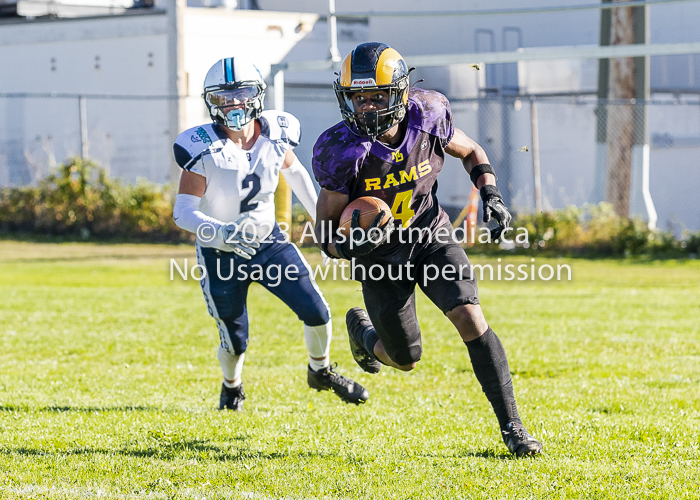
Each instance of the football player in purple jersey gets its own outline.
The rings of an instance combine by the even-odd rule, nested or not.
[[[409,70],[399,52],[385,44],[373,42],[359,45],[343,60],[340,73],[334,85],[343,120],[323,133],[314,146],[313,171],[322,189],[317,204],[316,234],[326,255],[354,261],[356,279],[361,281],[366,311],[358,307],[347,312],[346,319],[352,354],[359,366],[368,373],[378,373],[384,364],[406,372],[414,369],[422,354],[421,334],[415,308],[416,283],[453,323],[467,347],[475,374],[497,417],[505,445],[517,456],[541,454],[542,446],[524,427],[518,412],[505,350],[486,320],[479,304],[477,284],[464,251],[452,236],[452,227],[436,196],[437,182],[446,154],[460,159],[482,197],[485,223],[493,218],[499,225],[490,231],[495,240],[510,224],[511,216],[496,185],[495,173],[483,149],[454,125],[448,100],[437,92],[409,87]],[[359,209],[353,215],[351,236],[345,239],[332,235],[343,211],[350,202],[362,196],[373,196],[384,200],[391,209],[392,219],[380,226],[384,212],[375,218],[372,238],[359,229]],[[384,272],[366,273],[367,268],[379,266]],[[434,272],[448,268],[467,272]]]

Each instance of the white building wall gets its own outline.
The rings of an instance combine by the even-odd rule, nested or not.
[[[167,35],[164,12],[141,15],[95,18],[19,21],[0,25],[0,57],[5,71],[0,72],[0,86],[4,92],[50,92],[144,94],[162,94],[167,88],[159,70],[163,68],[166,57],[164,41]],[[96,68],[96,56],[100,57],[101,64]],[[154,64],[149,67],[149,58]]]
[[[184,66],[187,77],[187,93],[188,97],[185,101],[185,129],[209,120],[201,95],[205,76],[210,67],[218,60],[227,57],[244,56],[252,60],[260,70],[264,78],[269,79],[271,65],[282,61],[298,43],[303,40],[319,17],[312,14],[288,13],[275,13],[255,11],[231,10],[220,8],[186,8],[184,14],[183,44],[184,50]]]
[[[180,59],[185,75],[180,126],[172,126],[173,102],[164,97],[174,94],[173,77],[173,24],[157,12],[108,18],[3,22],[0,29],[0,92],[47,92],[152,96],[151,100],[88,99],[88,120],[91,155],[110,168],[112,173],[130,183],[141,176],[157,182],[170,181],[171,141],[176,131],[208,120],[200,95],[205,72],[219,58],[246,53],[268,77],[271,64],[283,61],[322,59],[328,57],[328,42],[325,1],[311,0],[257,0],[262,9],[310,10],[312,14],[208,8],[184,8]],[[596,85],[597,61],[552,61],[493,66],[477,71],[468,65],[422,68],[412,74],[412,81],[426,79],[420,86],[442,91],[455,101],[455,122],[491,150],[496,168],[511,168],[512,201],[525,207],[531,192],[529,155],[513,149],[528,145],[527,105],[509,119],[497,106],[486,103],[474,110],[470,101],[459,105],[459,98],[475,98],[481,89],[511,82],[524,93],[594,92]],[[569,13],[501,16],[377,17],[338,21],[339,50],[343,56],[360,43],[376,39],[394,45],[404,56],[514,49],[518,47],[598,44],[599,14],[598,10]],[[80,152],[78,98],[0,98],[0,185],[27,183],[45,174],[45,166]],[[540,117],[543,180],[546,202],[552,207],[587,201],[590,154],[587,149],[593,124],[591,111],[575,110],[570,113],[549,112],[545,106]],[[333,71],[286,74],[285,109],[299,116],[304,132],[298,154],[304,164],[310,166],[313,145],[320,132],[340,119],[331,87]],[[685,3],[651,7],[651,42],[695,41],[693,27],[700,18],[700,5]],[[388,0],[380,5],[366,0],[337,0],[337,11],[364,14],[380,8],[386,11],[437,11],[493,9],[495,4],[484,0],[459,3],[447,0],[429,2]],[[700,62],[695,55],[652,59],[652,86],[689,88],[700,87]],[[451,161],[441,178],[440,196],[443,203],[457,207],[465,201],[470,185],[457,162]],[[667,160],[694,180],[695,149],[668,148],[652,151],[651,175],[666,169]],[[660,226],[676,215],[689,227],[697,228],[697,210],[678,206],[673,197],[658,191]],[[578,0],[516,1],[499,1],[497,9],[579,4]],[[650,116],[650,134],[668,132]],[[513,151],[506,151],[502,140],[508,127]],[[681,137],[694,136],[696,130],[674,129],[673,133]],[[652,181],[652,195],[658,189]]]
[[[81,132],[78,94],[86,95],[88,140],[92,157],[128,183],[143,177],[158,182],[166,182],[170,158],[162,153],[169,147],[168,57],[166,16],[161,13],[151,13],[144,15],[83,19],[62,19],[50,21],[19,22],[0,26],[0,90],[5,93],[57,94],[57,97],[0,97],[0,152],[0,185],[16,185],[32,182],[44,176],[51,166],[81,152]],[[138,96],[138,99],[114,98],[92,98],[91,95]]]

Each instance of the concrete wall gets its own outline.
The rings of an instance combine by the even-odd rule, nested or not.
[[[387,0],[379,4],[371,0],[336,0],[336,12],[341,13],[356,13],[369,16],[369,33],[365,41],[375,40],[389,43],[405,56],[416,55],[514,50],[518,45],[518,32],[523,47],[538,47],[568,45],[598,45],[599,39],[600,13],[596,10],[532,14],[481,16],[423,16],[371,17],[372,12],[410,12],[469,11],[538,8],[550,6],[581,5],[580,0],[500,0],[496,3],[483,0],[456,2],[449,0],[435,0],[431,2],[412,0]],[[700,2],[680,3],[649,7],[650,39],[652,43],[666,43],[698,41],[697,27],[700,22]],[[549,86],[544,78],[531,87],[534,92],[574,92],[595,90],[597,64],[563,61],[559,62],[520,64],[519,69],[532,66],[531,74],[545,68],[554,76]],[[651,63],[651,89],[700,89],[700,55],[653,57]],[[421,69],[415,74],[419,78],[425,78],[428,85],[448,92],[457,91],[453,96],[472,97],[476,94],[470,89],[473,78],[467,67]],[[258,0],[261,9],[281,11],[296,9],[326,15],[328,4],[323,0]],[[493,69],[487,68],[489,86],[500,84],[504,71],[502,66]]]
[[[58,97],[5,97],[0,99],[0,185],[25,184],[43,176],[51,165],[81,152],[80,111],[77,97],[59,97],[66,94],[138,96],[140,99],[121,99],[87,98],[87,122],[91,156],[129,182],[141,177],[160,182],[166,181],[169,159],[161,153],[168,145],[169,102],[161,97],[168,95],[168,59],[166,17],[162,12],[147,15],[47,21],[21,22],[0,25],[0,90],[9,93],[56,93]],[[144,96],[159,96],[161,99],[144,99]]]
[[[0,59],[4,68],[0,75],[0,87],[5,92],[41,92],[137,95],[164,95],[167,91],[166,64],[167,60],[166,39],[167,35],[164,12],[142,15],[80,19],[59,19],[51,21],[21,21],[0,24]]]
[[[139,100],[87,98],[90,154],[110,168],[113,174],[131,182],[142,176],[157,183],[171,180],[171,142],[177,131],[208,121],[200,95],[206,70],[219,58],[242,54],[253,58],[267,77],[272,64],[282,61],[324,59],[329,53],[325,1],[258,0],[262,9],[309,10],[311,14],[190,7],[182,9],[179,41],[175,43],[173,17],[153,11],[140,15],[103,18],[0,22],[0,68],[1,92],[43,92],[133,95]],[[528,106],[514,109],[515,95],[506,103],[469,101],[488,88],[527,93],[594,92],[597,69],[596,61],[553,61],[490,66],[479,72],[467,65],[418,69],[411,80],[426,79],[420,86],[441,91],[453,99],[455,123],[485,146],[494,165],[503,173],[502,188],[515,208],[531,208],[531,155],[517,151],[522,146],[530,146]],[[344,55],[361,42],[380,39],[397,47],[404,56],[513,49],[520,47],[597,44],[599,17],[597,10],[571,13],[485,17],[460,16],[340,19],[338,24],[339,50]],[[45,174],[46,166],[80,152],[78,98],[0,97],[0,186],[28,183]],[[594,172],[594,110],[583,107],[546,106],[540,110],[543,186],[547,208],[590,201]],[[331,87],[333,71],[286,73],[286,109],[300,117],[304,133],[297,155],[310,167],[312,145],[321,132],[341,119]],[[700,19],[700,6],[682,3],[650,8],[652,42],[693,41],[693,19]],[[700,85],[700,63],[694,55],[652,59],[652,80],[662,87],[689,88]],[[388,0],[380,6],[373,2],[337,0],[337,11],[366,14],[374,9],[416,11],[493,9],[493,3],[482,1],[459,4],[446,0],[430,2]],[[691,147],[651,149],[652,178],[674,165],[674,172],[695,183],[697,146]],[[661,227],[675,217],[690,228],[700,227],[700,218],[689,196],[680,202],[652,182],[652,194],[657,197]],[[442,203],[458,208],[465,202],[470,185],[458,162],[450,160],[439,182]],[[650,133],[682,137],[699,135],[691,122],[678,118],[671,109],[650,117]],[[563,0],[515,2],[499,1],[498,8],[562,5]],[[174,102],[165,97],[181,93],[178,119],[172,120]],[[677,112],[695,117],[695,106]],[[174,85],[177,65],[183,85]]]
[[[305,38],[319,17],[313,14],[283,13],[219,9],[187,8],[184,13],[183,45],[184,51],[184,67],[187,77],[187,94],[189,98],[185,100],[185,129],[209,120],[201,95],[205,76],[210,67],[218,60],[227,57],[242,55],[254,61],[266,79],[270,74],[270,66],[283,60],[297,44]]]

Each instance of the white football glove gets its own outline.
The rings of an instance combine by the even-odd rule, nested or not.
[[[249,213],[244,213],[235,221],[224,225],[220,227],[217,233],[217,237],[234,253],[240,257],[249,260],[255,255],[260,245],[259,241],[255,235],[246,231],[246,222],[249,217]]]

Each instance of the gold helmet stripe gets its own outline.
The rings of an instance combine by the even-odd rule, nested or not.
[[[399,63],[398,61],[402,59],[401,55],[394,48],[387,48],[381,53],[377,63],[376,76],[376,81],[377,85],[387,85],[391,84],[393,80],[394,70],[398,67]]]
[[[341,87],[350,87],[352,82],[351,67],[351,63],[353,52],[350,52],[345,58],[342,63],[340,76],[339,81]]]

